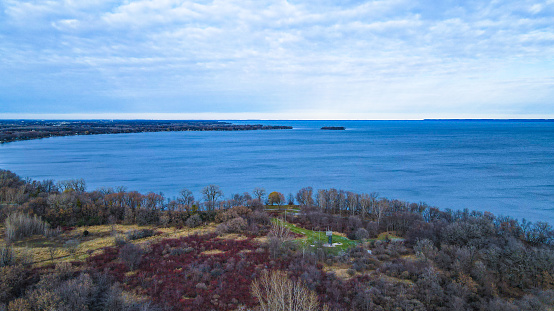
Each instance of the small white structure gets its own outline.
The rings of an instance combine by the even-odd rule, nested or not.
[[[324,244],[323,243],[323,247],[334,247],[342,245],[342,243],[339,242],[339,243],[326,244],[328,243]]]

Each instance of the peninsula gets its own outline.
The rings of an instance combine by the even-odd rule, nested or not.
[[[174,131],[229,131],[262,130],[292,129],[292,126],[272,126],[257,124],[247,124],[239,125],[226,122],[216,121],[186,121],[140,120],[35,120],[0,120],[0,143],[13,142],[13,141],[37,139],[49,137],[62,136],[109,134],[151,132]]]

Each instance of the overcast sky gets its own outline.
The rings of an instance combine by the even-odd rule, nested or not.
[[[429,1],[407,0],[374,1],[334,0],[279,1],[259,0],[186,1],[168,0],[137,1],[93,0],[44,0],[38,1],[0,0],[0,118],[94,118],[337,119],[486,118],[554,118],[554,0],[540,1],[517,0],[509,1]]]

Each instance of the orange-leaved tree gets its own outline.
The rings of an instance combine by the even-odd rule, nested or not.
[[[268,201],[270,205],[274,205],[276,204],[280,206],[284,204],[285,202],[285,198],[283,194],[279,192],[275,191],[273,192],[271,192],[268,196]]]

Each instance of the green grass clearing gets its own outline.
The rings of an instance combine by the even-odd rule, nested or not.
[[[378,240],[383,241],[387,240],[396,241],[402,241],[405,239],[401,237],[396,235],[394,232],[383,232],[379,234],[377,238],[367,240],[369,241],[374,240],[372,241]]]
[[[301,210],[299,205],[284,205],[280,206],[276,205],[265,205],[265,210],[269,212],[278,212],[282,214],[283,213],[286,211],[286,212],[299,213]]]
[[[311,245],[318,245],[323,244],[328,242],[328,238],[325,232],[309,230],[298,227],[288,222],[282,221],[284,220],[274,218],[274,221],[278,222],[282,224],[294,233],[300,234],[304,236],[303,238],[298,238],[296,241],[306,247],[311,247]],[[334,234],[333,233],[332,238],[333,243],[342,243],[342,245],[338,245],[332,248],[323,248],[326,250],[334,254],[336,254],[349,248],[359,243],[358,241],[354,241],[340,235]]]

